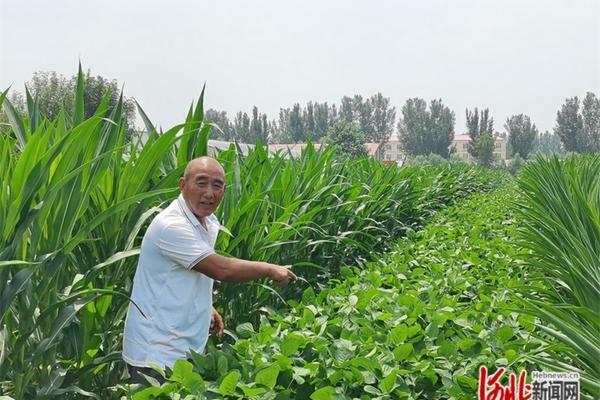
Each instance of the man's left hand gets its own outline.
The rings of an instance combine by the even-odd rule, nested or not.
[[[212,311],[210,327],[209,333],[213,335],[215,334],[220,337],[223,333],[224,326],[222,318],[218,312],[213,308]]]

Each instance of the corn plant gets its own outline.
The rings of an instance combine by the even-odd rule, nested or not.
[[[1,337],[0,370],[1,391],[19,399],[75,392],[88,395],[81,387],[106,386],[120,377],[120,370],[111,367],[120,359],[120,340],[134,266],[132,257],[138,254],[139,234],[151,216],[159,210],[158,206],[177,195],[176,182],[185,165],[185,160],[206,153],[206,138],[210,127],[202,124],[202,100],[190,112],[185,123],[161,134],[149,129],[150,137],[142,146],[126,142],[121,99],[113,109],[108,108],[108,92],[93,117],[83,121],[83,76],[80,68],[73,116],[62,113],[52,122],[40,116],[38,102],[27,93],[28,116],[20,116],[3,94],[0,100],[11,125],[0,136],[0,152],[2,159],[0,201],[0,310]]]
[[[286,159],[281,153],[270,157],[265,148],[259,145],[244,158],[234,148],[218,155],[227,173],[228,187],[219,214],[230,235],[222,235],[218,244],[219,250],[228,255],[246,259],[256,259],[294,265],[297,272],[316,289],[337,276],[342,265],[363,265],[375,255],[384,251],[407,231],[416,227],[438,210],[471,193],[489,189],[497,185],[503,176],[465,165],[450,165],[421,168],[400,168],[384,165],[370,158],[339,160],[331,148],[317,151],[309,145],[299,158]],[[257,311],[265,306],[281,306],[287,299],[297,297],[306,286],[302,284],[289,286],[276,295],[263,283],[229,284],[218,287],[218,303],[230,325],[245,321],[258,322],[260,315]]]
[[[207,153],[208,136],[212,125],[203,119],[203,91],[198,102],[190,107],[185,122],[165,131],[158,131],[138,104],[138,109],[147,130],[146,138],[127,141],[122,99],[111,109],[107,92],[94,116],[84,120],[84,80],[80,67],[72,116],[62,112],[52,122],[41,116],[38,100],[27,91],[27,115],[20,116],[2,92],[0,103],[8,118],[9,127],[0,127],[0,343],[0,391],[18,399],[49,397],[106,396],[108,388],[121,381],[123,366],[120,357],[122,331],[140,242],[145,228],[154,215],[178,195],[177,182],[188,160]],[[485,189],[495,178],[488,173],[464,167],[406,168],[387,167],[366,158],[342,162],[329,150],[318,152],[309,147],[299,159],[289,158],[282,154],[270,155],[261,145],[244,157],[234,146],[218,156],[227,171],[228,191],[218,212],[225,227],[218,243],[218,252],[232,256],[293,265],[316,291],[328,280],[338,278],[342,264],[363,265],[377,252],[383,251],[409,229],[414,229],[435,211],[478,189]],[[232,325],[259,318],[257,311],[265,306],[282,306],[281,299],[297,299],[305,286],[291,287],[279,293],[262,282],[250,284],[217,286],[217,303]]]
[[[536,358],[549,368],[561,371],[574,369],[580,373],[582,385],[586,390],[588,398],[598,398],[600,394],[600,304],[600,154],[588,156],[569,155],[564,161],[554,156],[547,159],[540,157],[523,169],[519,183],[522,193],[518,206],[524,222],[521,238],[523,246],[531,250],[531,254],[527,259],[531,267],[543,273],[544,277],[537,289],[523,288],[527,309],[540,319],[540,329],[548,335],[558,340],[562,346],[548,345]]]
[[[297,159],[286,160],[280,153],[269,157],[265,148],[259,146],[245,158],[239,158],[233,150],[219,155],[228,172],[228,189],[220,210],[221,219],[233,236],[222,235],[218,247],[226,254],[245,259],[256,259],[295,265],[299,274],[309,281],[325,281],[330,277],[336,276],[340,266],[346,263],[361,263],[372,251],[382,250],[384,244],[401,233],[405,227],[417,198],[408,175],[397,168],[389,168],[367,159],[344,163],[335,158],[332,149],[319,152],[310,147]],[[254,316],[253,321],[258,321],[257,308],[274,303],[267,298],[276,298],[261,284],[251,283],[242,285],[225,285],[219,288],[220,303],[227,307],[226,315],[229,321],[239,321],[244,316]],[[282,294],[287,298],[299,292],[299,287],[291,287]]]

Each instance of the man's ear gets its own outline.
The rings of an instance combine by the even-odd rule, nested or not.
[[[180,190],[180,191],[184,191],[183,190],[185,186],[185,179],[184,177],[180,177],[178,183]]]

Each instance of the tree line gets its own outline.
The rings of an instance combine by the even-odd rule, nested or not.
[[[34,73],[31,80],[25,84],[25,94],[14,89],[8,98],[13,107],[22,114],[26,114],[26,107],[31,106],[31,100],[37,97],[38,101],[40,114],[49,120],[53,120],[62,112],[68,117],[74,114],[75,104],[74,104],[77,76],[66,77],[55,72],[38,71]],[[118,102],[120,95],[120,89],[116,79],[110,80],[99,75],[94,77],[89,69],[84,76],[84,117],[89,118],[94,114],[105,93],[110,92],[109,109],[113,108]],[[131,98],[123,98],[124,115],[130,134],[135,130],[135,101]],[[0,123],[7,123],[5,112],[0,112]]]
[[[277,119],[270,119],[255,106],[250,113],[239,111],[231,119],[226,112],[208,108],[204,116],[219,127],[213,137],[227,141],[237,141],[247,143],[254,143],[258,141],[265,143],[303,143],[308,141],[317,142],[325,141],[329,131],[334,125],[343,123],[355,125],[362,133],[366,142],[383,143],[393,134],[396,115],[395,107],[391,106],[389,98],[379,93],[365,99],[362,95],[344,96],[339,104],[330,104],[310,101],[304,105],[297,103],[287,108],[281,108]]]
[[[339,147],[340,151],[352,155],[359,155],[366,151],[356,143],[385,143],[395,131],[406,154],[414,156],[436,154],[448,158],[453,152],[451,145],[455,135],[455,114],[439,99],[430,100],[429,104],[422,98],[409,98],[403,106],[396,125],[396,108],[390,105],[390,99],[379,93],[363,100],[361,95],[343,96],[340,105],[326,103],[310,102],[303,106],[297,103],[290,108],[281,108],[278,120],[271,120],[255,106],[250,114],[239,111],[231,122],[226,112],[209,109],[205,115],[220,127],[216,137],[223,140],[253,143],[258,140],[264,143],[303,143],[308,141],[330,143]],[[483,164],[489,165],[494,161],[495,139],[499,137],[507,138],[508,154],[526,159],[532,152],[553,153],[575,152],[584,153],[600,151],[600,99],[594,92],[588,92],[581,104],[578,97],[567,98],[557,113],[556,125],[553,132],[540,132],[529,116],[522,114],[513,115],[507,118],[503,126],[504,132],[497,132],[489,109],[466,109],[466,132],[470,138],[468,153]]]
[[[356,155],[365,153],[364,143],[386,143],[394,132],[398,134],[404,153],[413,156],[435,154],[448,158],[453,154],[451,146],[455,133],[455,114],[439,98],[428,102],[420,98],[409,98],[403,106],[396,121],[396,109],[381,92],[368,97],[357,94],[342,97],[338,105],[310,101],[303,105],[296,103],[290,107],[280,109],[278,117],[270,119],[255,106],[250,113],[239,111],[230,118],[227,112],[213,109],[207,109],[204,116],[218,127],[212,134],[213,139],[246,143],[303,143],[309,141],[336,145],[342,153]],[[466,109],[466,132],[470,138],[468,152],[483,164],[492,164],[494,155],[495,137],[502,136],[507,138],[509,154],[525,159],[533,152],[600,152],[600,99],[594,92],[587,92],[582,101],[577,97],[567,98],[557,112],[556,124],[552,132],[540,132],[529,116],[522,114],[512,115],[505,120],[503,133],[494,130],[494,122],[489,109]],[[26,86],[26,98],[38,97],[41,115],[53,120],[61,111],[72,116],[76,76],[68,78],[54,72],[36,72]],[[117,81],[91,75],[89,69],[85,77],[85,117],[92,116],[104,93],[111,91],[110,105],[116,104],[120,95]],[[135,101],[130,98],[124,98],[125,115],[131,132],[135,130]],[[27,106],[23,93],[14,90],[9,98],[15,108],[24,113]],[[6,116],[0,111],[0,123],[7,123]]]

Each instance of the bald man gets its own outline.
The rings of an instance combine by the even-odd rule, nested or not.
[[[283,286],[296,277],[289,268],[269,263],[250,261],[221,256],[215,253],[214,247],[220,225],[214,214],[225,193],[225,172],[219,162],[209,157],[200,157],[189,162],[179,182],[180,196],[153,219],[143,238],[139,260],[133,283],[132,299],[139,308],[130,303],[127,315],[123,339],[123,359],[127,364],[133,383],[144,383],[141,373],[159,378],[150,367],[156,365],[162,368],[171,367],[177,359],[189,358],[189,349],[203,353],[210,332],[221,336],[223,329],[223,321],[212,305],[213,280],[224,282],[241,282],[268,277],[275,285]]]

